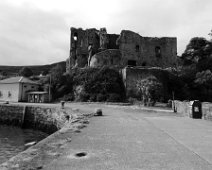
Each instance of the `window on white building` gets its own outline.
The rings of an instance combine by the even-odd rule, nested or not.
[[[8,91],[8,97],[11,97],[12,95],[10,91]]]

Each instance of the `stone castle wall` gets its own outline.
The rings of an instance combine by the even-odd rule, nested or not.
[[[163,95],[164,99],[168,99],[167,80],[166,82],[165,76],[167,72],[164,70],[160,68],[134,67],[127,67],[123,69],[122,70],[122,75],[124,84],[126,89],[126,93],[127,97],[134,97],[139,98],[140,96],[138,89],[136,86],[137,81],[147,78],[147,77],[152,75],[154,76],[162,83],[163,87]]]
[[[108,34],[105,28],[98,30],[93,28],[84,30],[80,28],[71,28],[70,49],[70,56],[67,62],[67,72],[74,68],[95,67],[111,66],[122,69],[122,74],[126,89],[128,97],[134,95],[138,95],[135,85],[135,81],[139,78],[143,77],[144,78],[149,75],[153,75],[159,79],[163,83],[164,89],[164,98],[167,98],[167,84],[166,80],[162,79],[164,72],[163,70],[149,67],[158,67],[163,68],[172,67],[176,66],[177,60],[177,38],[167,37],[158,38],[156,37],[143,37],[137,33],[127,30],[122,30],[120,35],[114,34]],[[89,51],[89,49],[92,44],[92,50]],[[130,67],[125,66],[134,66],[134,68]]]
[[[138,34],[131,31],[125,30],[124,29],[121,33],[120,37],[118,38],[117,43],[119,44],[119,48],[122,54],[122,58],[121,65],[125,66],[128,65],[128,60],[132,60],[136,61],[136,65],[139,66],[151,66],[156,67],[154,66],[166,68],[167,67],[175,66],[177,58],[177,39],[175,38],[165,37],[161,38],[143,37]]]
[[[67,70],[68,70],[73,67],[79,67],[81,68],[86,66],[88,61],[88,54],[89,56],[88,48],[91,43],[93,47],[93,53],[95,53],[98,51],[99,47],[99,41],[98,34],[98,30],[97,30],[93,28],[84,30],[80,28],[81,29],[77,29],[72,27],[71,29],[70,44],[70,55],[68,61],[67,61],[69,66],[67,66]]]
[[[89,66],[89,55],[92,59],[93,56],[96,57],[98,53],[107,50],[119,50],[121,54],[121,58],[118,64],[120,67],[124,67],[128,65],[133,62],[136,66],[146,66],[168,67],[172,67],[176,65],[177,59],[177,38],[167,37],[160,38],[152,37],[144,37],[134,32],[127,30],[123,30],[120,35],[116,34],[108,34],[105,28],[98,30],[94,28],[84,30],[80,28],[79,29],[71,27],[70,46],[70,55],[67,61],[67,72],[71,69],[77,67],[81,68]],[[92,67],[100,67],[105,66],[104,63],[110,63],[111,57],[107,57],[109,61],[105,62],[105,57],[102,57],[102,61],[97,62],[97,65],[92,64]],[[92,44],[92,52],[89,53],[89,48]],[[110,66],[114,65],[112,62]],[[98,57],[100,61],[101,57]]]
[[[119,50],[117,49],[109,49],[98,53],[93,56],[91,60],[90,67],[100,67],[104,65],[105,66],[109,66],[113,65],[115,66],[119,66],[119,65],[121,58],[121,54]]]

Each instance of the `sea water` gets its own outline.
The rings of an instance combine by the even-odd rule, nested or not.
[[[0,125],[0,164],[6,161],[10,158],[25,150],[29,147],[27,144],[28,143],[33,142],[37,142],[43,139],[49,135],[43,132],[30,129],[22,129],[18,127],[4,125]]]

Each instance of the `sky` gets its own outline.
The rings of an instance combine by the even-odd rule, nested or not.
[[[191,38],[196,37],[201,37],[210,38],[208,34],[212,28],[212,0],[103,0],[16,0],[0,0],[0,65],[38,65],[49,64],[66,60],[69,54],[70,27],[80,27],[84,29],[89,28],[97,28],[106,27],[108,33],[114,33],[119,34],[123,29],[127,30],[131,30],[143,36],[156,37],[177,37],[178,55],[182,54]]]

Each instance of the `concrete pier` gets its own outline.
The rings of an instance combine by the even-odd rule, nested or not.
[[[69,128],[62,129],[36,145],[20,157],[13,159],[1,166],[5,169],[17,169],[26,168],[52,170],[70,170],[109,170],[163,170],[186,170],[190,169],[195,170],[212,170],[212,122],[200,119],[193,119],[186,117],[182,117],[170,110],[157,109],[148,109],[131,106],[122,106],[94,104],[75,104],[67,104],[66,109],[71,107],[73,111],[79,109],[81,113],[92,113],[97,108],[101,108],[105,114],[100,117],[93,117],[88,120],[87,119],[75,120],[78,123]]]

